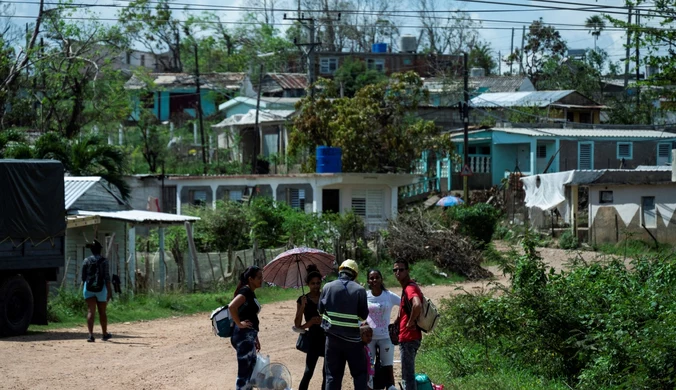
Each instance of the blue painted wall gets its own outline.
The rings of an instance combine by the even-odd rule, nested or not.
[[[159,112],[159,118],[161,121],[165,121],[169,120],[170,114],[170,103],[171,95],[174,94],[196,93],[196,88],[188,88],[186,89],[176,89],[169,91],[157,91],[153,93],[154,105],[152,109],[153,114],[157,117]],[[206,116],[214,115],[217,111],[217,102],[214,101],[215,94],[210,90],[201,89],[200,93],[203,114]],[[132,98],[133,111],[131,115],[134,120],[138,120],[140,112],[140,96],[135,94]],[[195,110],[186,110],[193,118],[195,115]]]

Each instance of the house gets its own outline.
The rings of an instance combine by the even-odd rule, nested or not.
[[[444,72],[453,72],[458,73],[458,69],[462,69],[462,56],[441,54],[401,53],[393,53],[385,51],[381,52],[315,52],[315,70],[314,74],[318,77],[332,79],[338,68],[348,59],[358,60],[366,63],[367,68],[380,71],[389,76],[393,73],[401,73],[409,71],[414,71],[424,78],[432,77]]]
[[[430,99],[428,104],[423,104],[418,107],[418,116],[433,121],[440,127],[445,130],[462,127],[462,116],[458,104],[464,99],[463,88],[463,81],[461,77],[450,78],[433,77],[423,80],[423,88],[429,92]],[[535,87],[526,76],[487,76],[469,77],[470,96],[474,97],[484,93],[506,93],[535,91]]]
[[[676,223],[674,219],[676,183],[672,181],[672,166],[640,166],[633,170],[622,170],[612,169],[583,171],[577,170],[551,174],[543,174],[522,178],[526,195],[526,206],[531,208],[530,216],[537,216],[540,210],[558,209],[565,222],[570,224],[573,235],[591,244],[614,243],[628,239],[638,239],[648,242],[676,244]]]
[[[91,254],[85,246],[87,242],[97,238],[104,246],[104,256],[108,258],[111,268],[111,274],[119,275],[123,289],[134,285],[136,264],[136,250],[135,243],[137,226],[159,228],[160,237],[164,236],[164,227],[198,220],[200,218],[165,213],[134,210],[122,199],[117,190],[101,177],[64,177],[65,193],[65,205],[67,217],[66,244],[66,264],[58,278],[62,285],[80,286],[79,274],[83,260]],[[160,269],[160,285],[163,289],[164,278]],[[160,250],[162,258],[165,251]]]
[[[263,77],[261,81],[262,88],[260,96],[265,97],[296,98],[305,96],[306,90],[308,88],[307,81],[307,74],[301,73],[266,73]],[[257,96],[257,88],[255,88],[249,76],[245,76],[242,95],[254,98]]]
[[[641,165],[664,165],[671,162],[671,151],[676,145],[676,134],[650,127],[629,126],[624,128],[602,128],[592,129],[516,127],[496,127],[469,132],[468,154],[473,175],[469,180],[471,188],[484,188],[500,184],[503,179],[513,172],[519,172],[527,176],[548,172],[552,173],[573,170],[616,169],[620,168],[631,169]],[[459,173],[461,168],[458,163],[450,168],[447,162],[438,169],[441,178],[453,180]],[[451,138],[457,146],[458,155],[463,155],[463,134],[459,133]]]
[[[196,79],[194,74],[180,73],[151,73],[145,78],[136,74],[125,83],[125,89],[138,92],[133,98],[134,110],[131,116],[133,121],[138,121],[141,109],[149,109],[161,121],[169,120],[176,122],[197,117]],[[246,73],[207,73],[200,75],[200,96],[203,115],[207,117],[217,113],[220,102],[226,101],[239,94]]]
[[[400,188],[417,183],[419,175],[405,174],[335,173],[310,173],[304,174],[251,175],[225,176],[168,176],[161,180],[146,176],[134,176],[127,179],[132,189],[132,198],[138,198],[140,205],[145,195],[156,196],[164,194],[159,203],[167,210],[175,210],[178,215],[190,205],[207,205],[214,206],[218,200],[241,201],[252,196],[267,196],[308,213],[320,213],[327,211],[342,213],[351,210],[363,217],[368,230],[373,231],[386,226],[388,220],[396,217],[397,213]],[[135,192],[143,194],[136,197]]]
[[[478,123],[484,118],[488,117],[494,120],[510,121],[510,117],[517,115],[534,117],[533,122],[546,122],[551,121],[599,124],[601,110],[607,107],[597,103],[574,90],[562,90],[558,91],[538,91],[494,93],[483,93],[471,99],[470,104],[472,111],[473,122]],[[523,111],[527,108],[536,109],[537,112]]]
[[[152,52],[136,50],[125,50],[112,57],[112,61],[111,61],[113,69],[120,70],[128,76],[131,76],[134,70],[138,68],[143,68],[150,72],[158,72],[162,71],[162,67],[156,55]]]

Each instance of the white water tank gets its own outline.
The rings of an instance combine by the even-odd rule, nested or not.
[[[483,68],[471,68],[470,71],[470,77],[474,78],[479,77],[485,77],[485,69]]]
[[[416,53],[417,49],[417,40],[416,36],[412,35],[402,35],[399,39],[399,45],[401,53]]]

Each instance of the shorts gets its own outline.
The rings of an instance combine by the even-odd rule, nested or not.
[[[374,357],[376,353],[376,346],[378,346],[380,350],[380,360],[381,366],[393,366],[394,360],[394,347],[392,343],[389,338],[384,339],[372,339],[371,343],[369,343],[369,348],[373,353]]]
[[[97,302],[101,303],[106,302],[107,302],[107,288],[105,285],[102,290],[103,291],[97,292],[92,292],[87,290],[86,287],[86,283],[85,281],[83,289],[83,293],[84,299],[96,298]]]

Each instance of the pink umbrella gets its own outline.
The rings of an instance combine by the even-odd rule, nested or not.
[[[285,288],[292,288],[303,287],[305,283],[305,278],[307,273],[306,269],[308,265],[312,264],[316,265],[320,274],[323,278],[333,271],[335,258],[333,255],[317,249],[302,247],[284,251],[263,268],[264,281]]]

